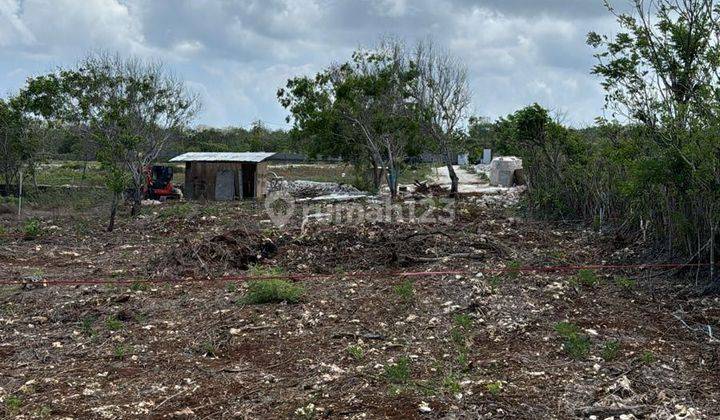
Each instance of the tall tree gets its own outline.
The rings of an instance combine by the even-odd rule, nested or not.
[[[6,101],[0,98],[0,169],[2,173],[6,191],[10,191],[13,184],[18,181],[20,171],[25,167],[32,167],[38,150],[37,140],[31,133],[31,123],[24,113],[21,101],[16,97]]]
[[[458,191],[458,178],[453,168],[454,156],[460,152],[462,141],[464,137],[461,132],[462,125],[466,118],[471,99],[471,94],[468,82],[467,69],[460,59],[445,51],[439,50],[431,40],[417,43],[413,59],[417,66],[419,77],[415,92],[416,99],[423,109],[423,127],[436,144],[445,161],[451,180],[451,193],[455,195]]]
[[[406,156],[406,146],[417,130],[416,106],[411,99],[411,86],[417,74],[416,69],[407,60],[403,44],[393,40],[385,40],[373,49],[361,49],[353,53],[351,62],[333,66],[311,78],[301,77],[289,80],[285,89],[280,89],[278,94],[281,104],[290,110],[297,130],[328,150],[340,152],[354,162],[360,162],[365,155],[372,163],[375,185],[379,186],[379,179],[384,174],[392,196],[396,197],[398,186],[398,172]]]
[[[138,214],[141,202],[141,193],[146,183],[145,170],[156,159],[161,151],[193,118],[199,107],[197,97],[188,92],[183,82],[167,72],[159,62],[148,62],[135,58],[125,58],[119,55],[97,54],[84,59],[77,67],[30,79],[23,93],[30,108],[38,114],[81,129],[86,139],[97,146],[97,155],[108,175],[107,184],[113,193],[109,231],[114,228],[115,215],[124,182],[128,181],[132,189],[132,215]]]

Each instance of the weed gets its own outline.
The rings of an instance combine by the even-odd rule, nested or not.
[[[616,359],[619,353],[620,345],[619,341],[614,340],[605,342],[603,347],[601,355],[604,360],[609,362]]]
[[[403,384],[407,383],[410,377],[410,360],[406,357],[400,357],[396,363],[389,365],[385,367],[385,376],[387,380],[391,383],[396,384]]]
[[[645,364],[651,364],[655,361],[655,357],[653,353],[651,351],[647,350],[645,351],[644,351],[640,357],[640,360]]]
[[[246,303],[255,304],[278,303],[284,302],[291,303],[298,303],[304,292],[304,288],[286,280],[274,279],[258,280],[248,283],[248,290],[244,300]]]
[[[459,314],[454,317],[454,322],[456,326],[466,329],[468,329],[472,327],[473,321],[471,317],[469,315],[465,314]]]
[[[121,360],[125,358],[127,354],[132,352],[132,347],[130,346],[122,345],[122,344],[115,347],[113,353],[115,358]]]
[[[111,331],[117,331],[123,328],[123,323],[114,316],[111,315],[106,318],[106,328]]]
[[[570,282],[573,286],[577,285],[588,286],[595,286],[599,281],[594,271],[592,270],[584,269],[578,271],[577,275],[572,278]]]
[[[466,336],[462,329],[458,327],[454,327],[456,328],[452,328],[450,332],[452,341],[457,345],[460,346],[464,346],[466,341]]]
[[[516,260],[511,260],[513,261],[509,261],[506,265],[506,272],[508,277],[511,278],[517,278],[520,272],[520,262]]]
[[[615,277],[615,284],[619,287],[626,289],[630,289],[636,286],[636,281],[632,279],[625,277]]]
[[[130,289],[133,291],[145,291],[149,288],[148,287],[147,283],[142,282],[138,281],[136,281],[131,284]]]
[[[31,239],[35,238],[40,235],[41,231],[40,222],[37,218],[26,219],[23,228],[24,235],[26,239]]]
[[[39,418],[48,418],[52,416],[52,410],[50,407],[46,406],[42,406],[36,410],[34,417]]]
[[[5,227],[0,225],[0,236],[2,236],[6,235],[7,232],[6,231]]]
[[[23,402],[21,398],[17,396],[13,395],[10,395],[5,398],[5,405],[8,411],[13,414],[17,413],[19,411],[23,404]]]
[[[493,276],[489,277],[488,282],[492,291],[494,294],[502,283],[503,279],[501,277],[497,276]]]
[[[363,359],[364,357],[364,351],[361,347],[357,346],[348,346],[347,351],[354,359],[358,361]]]
[[[96,332],[93,327],[94,324],[96,320],[96,318],[92,316],[88,316],[83,319],[81,323],[81,328],[83,333],[87,336],[93,336],[97,333]]]
[[[226,291],[229,293],[235,293],[237,290],[237,284],[233,282],[229,282],[231,283],[227,283],[226,287]]]
[[[407,279],[402,282],[396,285],[394,289],[395,292],[403,301],[408,302],[412,300],[414,296],[414,285],[411,279]]]
[[[470,367],[470,363],[468,355],[466,351],[460,351],[457,358],[457,363],[462,370],[464,371],[468,371]]]
[[[590,341],[588,337],[580,333],[579,328],[573,324],[563,322],[556,324],[555,329],[558,333],[558,334],[564,338],[563,348],[572,358],[581,359],[587,356],[590,348]]]
[[[461,387],[459,382],[455,375],[450,374],[444,377],[442,383],[443,388],[449,392],[453,394],[457,394],[461,391]]]
[[[177,218],[186,218],[190,214],[192,210],[192,206],[188,203],[180,203],[165,207],[157,216],[162,219]]]
[[[494,396],[498,396],[501,392],[503,388],[502,382],[500,381],[497,381],[485,384],[486,389],[490,394]]]
[[[216,346],[211,341],[206,341],[202,343],[201,347],[201,351],[205,357],[214,357],[218,354]]]

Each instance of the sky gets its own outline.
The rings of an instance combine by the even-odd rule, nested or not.
[[[0,0],[0,96],[16,93],[27,77],[71,65],[95,49],[162,61],[201,98],[203,108],[194,124],[214,126],[247,126],[260,119],[270,128],[287,128],[285,110],[277,103],[276,92],[291,76],[312,75],[332,63],[347,61],[355,48],[374,44],[381,36],[399,37],[409,44],[430,37],[466,63],[473,96],[471,114],[494,119],[536,102],[563,116],[565,123],[579,127],[591,125],[595,117],[603,115],[604,95],[597,77],[589,74],[594,62],[592,49],[584,44],[589,30],[610,34],[617,30],[613,18],[598,0],[191,0]]]

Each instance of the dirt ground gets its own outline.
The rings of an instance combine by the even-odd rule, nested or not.
[[[104,214],[36,214],[40,222],[33,238],[23,238],[28,223],[4,214],[0,254],[0,280],[24,279],[26,285],[0,285],[0,413],[9,418],[71,417],[76,418],[602,418],[717,418],[720,414],[720,345],[703,328],[720,326],[720,299],[689,296],[693,283],[676,272],[637,271],[525,272],[520,267],[638,262],[637,253],[643,246],[580,227],[525,220],[510,210],[478,205],[465,198],[449,224],[396,222],[274,227],[256,204],[168,204],[145,208],[140,218],[122,217],[115,233],[103,232]],[[246,304],[246,282],[221,277],[243,275],[249,267],[256,272],[280,267],[305,289],[300,303]],[[57,281],[150,279],[168,282],[42,286]],[[456,270],[464,274],[403,277],[397,272],[432,272]]]

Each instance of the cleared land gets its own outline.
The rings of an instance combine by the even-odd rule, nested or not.
[[[559,273],[513,271],[514,267],[634,262],[642,249],[584,228],[524,220],[509,210],[478,205],[470,198],[463,198],[450,225],[387,222],[357,225],[318,225],[280,229],[264,221],[263,209],[252,203],[217,204],[177,203],[146,207],[139,219],[122,218],[115,233],[103,232],[105,215],[100,208],[81,211],[30,209],[37,223],[3,215],[0,245],[0,279],[25,279],[26,285],[1,286],[0,295],[0,396],[5,416],[142,417],[338,417],[343,418],[480,416],[521,418],[609,416],[628,413],[665,418],[674,415],[720,417],[720,346],[697,326],[720,325],[719,300],[687,296],[688,284],[669,273],[590,271]],[[324,274],[328,277],[296,279],[294,291],[283,290],[279,295],[300,297],[297,303],[261,303],[246,282],[218,278],[245,274],[249,272],[266,276]],[[86,280],[169,279],[168,283],[42,286],[43,280]],[[410,278],[387,274],[398,271],[438,271],[451,269],[468,273]],[[499,268],[511,269],[495,275],[487,271]],[[216,278],[201,284],[191,279]]]

